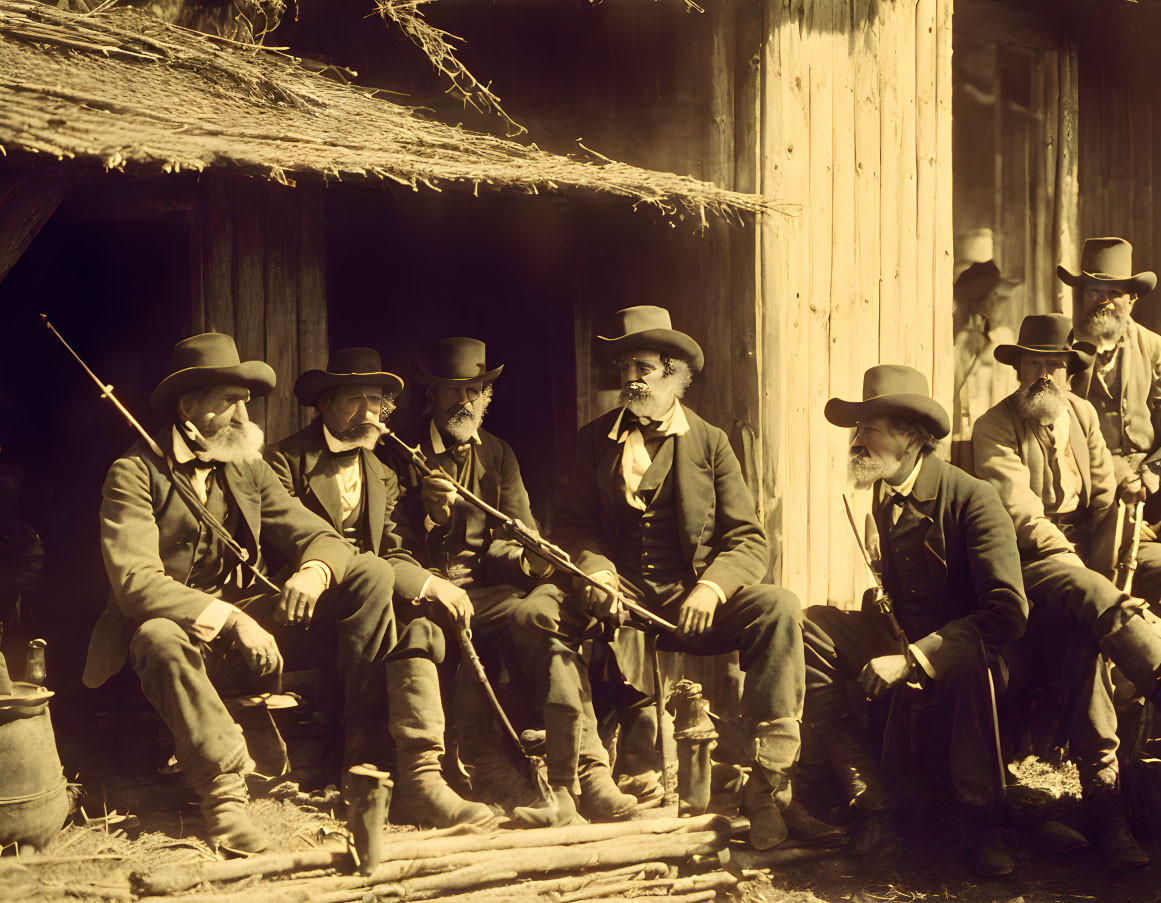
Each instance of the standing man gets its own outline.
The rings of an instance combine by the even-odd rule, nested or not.
[[[550,564],[498,532],[482,511],[457,497],[454,485],[436,475],[424,478],[418,494],[422,504],[422,525],[415,526],[426,547],[427,561],[468,593],[474,606],[473,631],[482,649],[505,658],[510,667],[530,678],[543,705],[546,723],[557,724],[561,710],[579,704],[592,711],[586,678],[579,674],[575,657],[557,632],[563,594],[547,580],[554,570]],[[416,381],[426,385],[429,418],[419,444],[430,465],[446,473],[495,508],[531,527],[535,523],[513,448],[481,427],[503,365],[488,369],[484,342],[455,336],[435,343],[413,367]],[[621,817],[637,805],[635,797],[620,792],[611,778],[608,757],[595,730],[583,735],[573,732],[556,730],[553,736],[581,749],[585,761],[578,774],[565,775],[574,785],[581,816],[601,819]],[[506,783],[495,758],[501,749],[494,718],[475,684],[462,678],[457,695],[466,694],[467,704],[457,704],[459,734],[492,755],[485,774]]]
[[[848,468],[857,488],[873,491],[872,509],[881,551],[879,571],[892,611],[865,604],[860,612],[821,605],[807,608],[807,619],[822,630],[806,630],[807,713],[862,820],[852,840],[856,853],[878,861],[901,853],[892,822],[893,803],[849,706],[845,681],[856,679],[873,699],[905,684],[917,685],[940,700],[950,715],[949,753],[952,783],[965,808],[970,833],[968,858],[979,875],[1007,874],[1016,867],[1001,842],[998,804],[1003,795],[991,720],[987,669],[1003,645],[1020,639],[1028,619],[1014,529],[993,487],[942,461],[934,452],[951,427],[946,411],[931,397],[925,376],[909,366],[879,365],[865,372],[862,401],[829,400],[824,415],[833,425],[854,430]]]
[[[829,830],[791,801],[790,778],[799,750],[799,729],[804,689],[801,608],[796,596],[781,587],[761,585],[768,568],[768,545],[738,463],[724,433],[681,404],[680,398],[705,359],[693,338],[672,328],[668,311],[657,306],[639,306],[620,311],[614,338],[597,337],[604,355],[620,369],[623,405],[580,429],[574,471],[554,524],[554,538],[582,569],[610,590],[606,593],[579,582],[574,589],[585,610],[603,619],[619,614],[615,593],[622,576],[644,592],[644,606],[679,626],[677,634],[662,634],[659,647],[699,655],[738,651],[745,679],[742,707],[748,736],[753,738],[752,772],[743,794],[743,811],[751,818],[750,843],[761,850],[775,846],[792,833],[816,836]],[[586,618],[572,610],[567,628],[576,648]]]
[[[393,578],[390,567],[373,557],[355,558],[349,545],[324,521],[291,497],[261,455],[263,432],[247,418],[247,401],[274,389],[275,373],[262,361],[241,362],[232,337],[207,332],[176,344],[169,373],[152,395],[152,407],[166,414],[165,424],[154,437],[160,456],[139,440],[108,470],[100,512],[102,552],[113,596],[93,630],[84,675],[86,686],[98,687],[121,668],[128,654],[145,694],[173,734],[177,759],[190,785],[198,793],[210,838],[219,845],[243,852],[261,851],[268,842],[244,811],[247,795],[243,774],[253,768],[242,734],[221,700],[220,689],[260,692],[288,663],[293,667],[335,659],[348,691],[345,708],[347,759],[383,766],[387,751],[375,743],[371,725],[385,716],[386,700],[370,681],[395,633],[390,602]],[[276,549],[290,562],[290,574],[278,594],[256,583],[222,536],[232,537],[256,569],[264,570],[263,550]]]
[[[1092,404],[1097,414],[1100,431],[1113,460],[1114,476],[1120,497],[1130,503],[1156,498],[1161,485],[1156,468],[1144,463],[1161,445],[1161,337],[1133,320],[1131,315],[1138,298],[1154,289],[1158,279],[1153,272],[1132,273],[1132,247],[1124,238],[1088,238],[1083,245],[1080,272],[1075,274],[1058,265],[1058,277],[1073,289],[1073,314],[1077,338],[1096,347],[1095,357],[1071,376],[1072,391]],[[1154,503],[1149,510],[1149,522],[1161,521],[1161,512]]]
[[[325,370],[307,370],[295,383],[295,393],[302,406],[316,408],[319,414],[309,426],[267,449],[266,458],[289,492],[343,535],[359,554],[385,559],[393,571],[397,622],[407,624],[386,660],[386,681],[390,715],[389,726],[396,745],[396,773],[391,815],[398,821],[417,821],[443,827],[487,822],[493,815],[486,805],[465,801],[446,784],[441,772],[444,749],[444,718],[437,669],[445,654],[445,636],[433,621],[467,626],[473,606],[465,593],[450,582],[422,568],[404,549],[392,518],[399,492],[396,475],[376,458],[374,449],[384,431],[380,418],[391,411],[404,382],[397,376],[382,370],[378,352],[358,346],[334,352]]]
[[[1059,666],[1058,685],[1063,724],[1068,728],[1069,750],[1077,764],[1089,822],[1109,868],[1126,868],[1149,862],[1126,827],[1119,796],[1116,721],[1108,673],[1101,660],[1101,652],[1114,662],[1146,697],[1161,703],[1161,640],[1141,616],[1139,607],[1109,579],[1113,565],[1111,520],[1117,490],[1112,459],[1101,433],[1097,414],[1090,403],[1068,391],[1068,377],[1081,371],[1093,347],[1073,342],[1071,321],[1061,314],[1027,316],[1022,323],[1017,344],[997,346],[995,359],[1016,369],[1020,388],[978,419],[972,436],[978,476],[993,484],[1014,523],[1026,592],[1032,607],[1028,641],[1052,648]],[[1139,582],[1157,584],[1157,567],[1143,556]]]

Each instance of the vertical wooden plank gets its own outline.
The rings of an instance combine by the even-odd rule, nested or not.
[[[203,260],[205,205],[200,198],[186,222],[189,282],[189,302],[186,321],[183,325],[183,332],[187,335],[197,335],[206,331],[205,299],[203,282],[204,266]]]
[[[916,99],[915,107],[916,215],[915,237],[916,355],[916,366],[933,379],[936,329],[949,328],[936,320],[934,290],[936,243],[936,159],[938,150],[937,121],[937,0],[918,0],[914,8],[914,72]]]
[[[232,189],[238,182],[229,181],[217,174],[210,174],[205,177],[202,199],[203,223],[203,315],[202,330],[221,332],[233,335],[236,327],[235,304],[234,263],[235,251],[234,246],[235,210]]]
[[[234,240],[233,293],[235,313],[234,336],[242,359],[266,359],[265,338],[265,313],[263,271],[264,265],[264,236],[266,224],[261,205],[261,190],[266,186],[248,182],[232,181],[228,188],[234,212]],[[251,419],[263,426],[269,442],[282,437],[271,435],[266,417],[267,399],[256,399],[248,406]],[[276,377],[280,382],[286,377],[276,371]]]
[[[324,367],[329,355],[326,283],[327,240],[325,197],[321,189],[301,189],[296,189],[300,227],[298,231],[297,266],[298,297],[297,316],[298,372]],[[295,426],[304,426],[313,416],[313,412],[297,406]]]
[[[856,56],[861,50],[852,20],[852,4],[842,0],[834,4],[833,22],[827,40],[831,47],[832,85],[832,158],[830,266],[831,270],[828,379],[828,397],[858,397],[865,340],[858,330],[863,304],[856,268],[852,266],[852,254],[856,248],[856,175],[855,78]],[[829,515],[829,575],[828,602],[845,608],[857,605],[856,578],[863,578],[853,568],[851,537],[843,530],[842,495],[847,479],[847,433],[824,422],[821,407],[812,413],[824,426],[827,445],[827,511]]]
[[[898,94],[902,115],[900,153],[900,217],[901,233],[898,251],[899,294],[898,301],[900,338],[902,346],[902,362],[923,369],[930,330],[926,325],[929,319],[929,299],[921,299],[917,294],[917,220],[916,85],[915,27],[916,21],[912,3],[895,4],[893,14],[899,22],[895,77],[898,81]]]
[[[902,198],[904,177],[901,165],[903,142],[902,120],[903,116],[898,73],[901,36],[899,5],[880,3],[878,7],[880,20],[878,31],[878,57],[880,69],[880,132],[881,144],[879,241],[880,245],[880,268],[879,359],[883,362],[904,363],[906,342],[902,324],[903,312],[900,300],[901,284],[899,266],[904,238],[903,218],[905,214]]]
[[[1078,141],[1079,86],[1078,71],[1078,49],[1075,38],[1066,38],[1058,55],[1059,75],[1058,148],[1054,198],[1053,234],[1055,243],[1054,256],[1056,261],[1074,271],[1079,257]],[[1057,309],[1067,314],[1072,315],[1072,300],[1070,290],[1057,279],[1055,283]]]
[[[1032,202],[1032,260],[1028,268],[1032,290],[1039,312],[1055,311],[1055,263],[1052,259],[1053,242],[1052,231],[1054,202],[1053,198],[1056,169],[1055,160],[1058,148],[1059,104],[1059,67],[1054,50],[1035,53],[1033,60],[1033,95],[1037,115],[1032,142],[1034,152],[1030,191]]]
[[[268,398],[266,412],[266,428],[270,441],[277,441],[291,434],[299,421],[298,404],[292,390],[299,373],[298,358],[298,269],[296,258],[299,250],[300,196],[295,190],[269,184],[266,191],[265,206],[266,243],[263,264],[265,359],[277,375],[278,385]]]
[[[953,355],[953,275],[954,262],[953,205],[953,165],[952,106],[953,0],[938,0],[936,22],[936,172],[935,265],[932,320],[934,325],[932,389],[934,397],[950,412],[952,408],[954,370]]]
[[[833,116],[832,82],[835,8],[839,0],[814,0],[807,9],[804,27],[808,44],[809,88],[809,223],[808,240],[809,288],[804,344],[807,377],[802,432],[804,444],[810,451],[804,472],[809,482],[807,523],[809,536],[808,563],[812,601],[829,600],[830,506],[831,461],[828,452],[830,427],[820,415],[827,399],[830,347],[830,313],[834,301],[832,294]]]

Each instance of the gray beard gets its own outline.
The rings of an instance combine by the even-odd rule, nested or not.
[[[1081,321],[1077,328],[1083,337],[1093,340],[1097,343],[1105,343],[1116,344],[1126,333],[1130,319],[1111,305],[1104,305],[1094,310]]]
[[[848,475],[853,481],[857,489],[868,489],[877,481],[889,475],[884,463],[872,457],[868,454],[852,454],[848,461]]]
[[[622,390],[620,397],[621,404],[638,417],[659,420],[669,412],[675,401],[683,392],[679,390],[679,383],[668,376],[660,384],[656,392],[640,383],[631,383]]]
[[[478,431],[481,427],[492,397],[490,391],[482,394],[465,408],[461,409],[449,417],[444,415],[437,424],[440,428],[459,444],[469,441]]]
[[[250,420],[240,425],[230,424],[209,437],[203,437],[202,448],[192,449],[199,460],[225,463],[233,463],[260,460],[265,438],[262,429]]]
[[[1063,394],[1053,384],[1051,388],[1033,393],[1026,389],[1022,389],[1017,392],[1015,398],[1018,411],[1025,421],[1041,424],[1048,424],[1054,422],[1065,410],[1066,400]]]

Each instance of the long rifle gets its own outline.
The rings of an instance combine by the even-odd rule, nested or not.
[[[1144,515],[1144,501],[1138,501],[1135,506],[1132,517],[1132,532],[1129,544],[1117,565],[1116,584],[1126,593],[1131,595],[1135,574],[1138,567],[1138,561]]]
[[[610,589],[586,573],[573,562],[567,552],[544,539],[516,518],[510,517],[481,498],[445,472],[431,466],[420,448],[410,446],[389,428],[384,428],[383,435],[394,441],[407,455],[423,476],[436,476],[449,482],[464,499],[487,515],[501,522],[514,541],[585,583],[606,593],[610,593]],[[649,624],[677,633],[677,626],[627,597],[625,581],[620,577],[622,585],[621,589],[611,591],[623,609]]]
[[[249,552],[239,544],[219,520],[213,516],[201,501],[189,480],[174,469],[172,460],[165,454],[155,441],[114,394],[113,386],[102,381],[88,366],[51,323],[45,314],[41,314],[44,324],[59,340],[101,390],[101,398],[108,398],[141,436],[149,449],[166,467],[172,483],[198,520],[212,532],[252,573],[257,580],[277,594],[282,590],[266,577],[250,560]]]
[[[875,603],[880,613],[886,617],[896,640],[901,643],[903,655],[907,653],[908,643],[905,634],[895,617],[892,604],[881,578],[880,569],[876,568],[855,522],[853,510],[849,497],[844,492],[843,501],[846,515],[864,562],[875,583],[874,592]]]

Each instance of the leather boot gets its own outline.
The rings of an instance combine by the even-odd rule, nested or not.
[[[1161,638],[1142,616],[1123,610],[1118,611],[1112,628],[1099,642],[1100,651],[1109,658],[1139,690],[1142,695],[1153,700],[1155,706],[1161,707]]]
[[[621,792],[613,780],[609,766],[603,762],[594,762],[590,761],[582,765],[579,778],[580,784],[580,793],[578,799],[578,809],[583,816],[591,820],[608,820],[620,818],[630,813],[637,805],[637,797]]]
[[[843,719],[833,724],[826,734],[828,761],[853,804],[856,814],[856,821],[850,835],[849,850],[865,864],[885,864],[895,861],[902,853],[902,845],[895,826],[893,798],[883,782],[878,766],[852,719]]]
[[[973,870],[980,876],[996,876],[1010,874],[1016,867],[1002,840],[1002,826],[999,818],[991,812],[990,807],[970,807],[965,814],[965,821],[968,834],[968,857]]]
[[[218,776],[196,788],[199,795],[201,812],[205,821],[207,832],[213,844],[231,852],[246,854],[259,853],[268,848],[268,837],[250,818],[246,811],[248,795],[244,778],[240,773],[226,773]]]
[[[750,819],[749,843],[754,849],[765,850],[776,846],[787,838],[789,831],[781,812],[790,802],[789,780],[783,776],[775,777],[772,782],[763,769],[756,765],[742,792],[741,812]]]
[[[523,827],[537,828],[544,827],[562,827],[587,823],[583,817],[578,814],[572,794],[568,787],[558,786],[551,787],[551,799],[542,801],[536,805],[516,807],[513,811],[513,821]]]
[[[1150,861],[1129,830],[1124,813],[1115,771],[1111,768],[1105,768],[1091,776],[1082,772],[1082,793],[1089,830],[1099,849],[1107,868],[1114,870],[1122,870],[1148,865]]]
[[[440,828],[463,824],[482,824],[493,819],[492,811],[484,804],[465,801],[448,786],[442,774],[441,763],[444,751],[444,721],[436,665],[429,659],[417,657],[387,663],[390,732],[396,743],[397,771],[391,807],[392,821],[432,824]]]
[[[526,770],[518,769],[506,750],[512,744],[501,737],[493,718],[460,726],[458,744],[460,750],[471,750],[471,758],[464,763],[469,767],[472,797],[476,800],[494,802],[508,810],[513,807],[534,804],[537,794]]]

